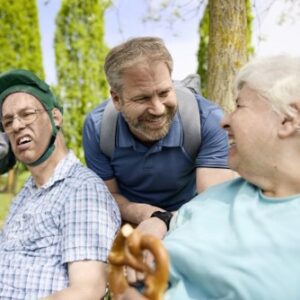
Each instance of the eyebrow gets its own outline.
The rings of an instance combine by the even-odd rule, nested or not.
[[[21,112],[23,112],[27,110],[34,110],[38,108],[29,107],[25,107],[21,109],[16,113],[19,114]],[[15,114],[7,113],[8,114],[3,114],[2,117],[2,119],[7,118],[5,119],[13,117]]]

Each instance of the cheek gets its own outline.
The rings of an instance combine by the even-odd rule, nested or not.
[[[131,104],[123,107],[123,111],[124,113],[132,118],[138,118],[138,117],[143,115],[147,110],[147,106],[142,104]]]
[[[166,100],[165,103],[166,106],[172,108],[176,107],[177,105],[177,101],[175,93],[174,93],[170,95],[169,95]]]

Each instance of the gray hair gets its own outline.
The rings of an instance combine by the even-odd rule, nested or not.
[[[136,37],[138,38],[133,38],[111,49],[106,57],[104,67],[106,76],[108,81],[111,88],[117,92],[121,92],[122,88],[122,84],[121,79],[123,73],[125,69],[135,64],[140,61],[146,61],[150,63],[150,64],[154,61],[160,61],[165,63],[171,75],[173,67],[173,60],[162,39],[155,37]]]
[[[295,57],[284,54],[280,55],[255,59],[243,67],[238,73],[236,78],[235,87],[239,92],[245,84],[256,92],[260,96],[270,102],[274,110],[281,115],[292,117],[295,115],[295,110],[290,104],[294,102],[300,101],[300,57]]]

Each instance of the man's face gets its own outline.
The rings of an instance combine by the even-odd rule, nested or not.
[[[17,159],[26,164],[29,164],[37,160],[43,153],[48,146],[51,135],[51,123],[48,115],[42,104],[33,96],[22,92],[14,93],[8,96],[5,100],[2,107],[2,123],[8,122],[6,124],[12,128],[8,135],[12,148],[12,149]],[[24,116],[28,113],[31,113],[37,110],[37,112],[32,123],[28,125],[25,124],[20,117]]]
[[[177,104],[176,97],[169,71],[166,65],[161,62],[155,62],[150,65],[146,62],[141,62],[131,67],[127,68],[122,77],[122,94],[111,93],[116,107],[123,115],[132,133],[141,141],[145,143],[152,143],[164,137],[168,132],[177,109]]]
[[[268,168],[272,169],[273,162],[276,149],[277,132],[281,122],[279,115],[273,110],[271,104],[266,100],[261,98],[250,88],[245,85],[239,92],[236,101],[236,107],[234,111],[223,119],[222,125],[228,132],[230,145],[229,150],[228,163],[230,168],[238,172],[244,177],[262,174],[262,172],[267,170]]]

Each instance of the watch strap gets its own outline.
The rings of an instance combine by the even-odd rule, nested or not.
[[[154,211],[150,217],[152,217],[150,218],[154,217],[158,218],[164,222],[167,228],[168,231],[169,229],[169,227],[171,219],[173,216],[173,214],[171,212],[167,211],[155,211],[155,213]]]

